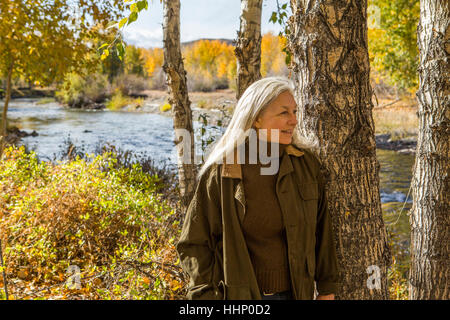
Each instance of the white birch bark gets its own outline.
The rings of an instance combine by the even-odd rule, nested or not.
[[[450,100],[450,2],[446,0],[421,0],[420,5],[420,20],[418,28],[418,43],[420,54],[419,76],[420,86],[417,95],[419,103],[419,132],[415,165],[413,175],[413,205],[410,218],[411,230],[411,262],[409,299],[450,299],[450,179],[449,152],[450,136],[449,132]]]

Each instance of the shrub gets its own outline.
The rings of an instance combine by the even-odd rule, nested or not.
[[[41,297],[104,299],[173,299],[182,297],[184,293],[185,278],[178,264],[174,243],[179,234],[179,220],[177,214],[158,194],[159,176],[144,173],[142,167],[137,162],[127,167],[119,165],[116,155],[110,151],[98,156],[88,156],[87,160],[79,158],[73,161],[54,164],[38,161],[34,153],[26,154],[23,148],[10,148],[5,151],[5,158],[0,164],[0,228],[8,278],[19,278],[24,281],[10,281],[9,288],[15,298]],[[66,288],[68,266],[78,266],[81,273],[81,289]]]
[[[162,68],[160,67],[153,72],[151,77],[149,81],[149,88],[155,90],[165,90],[167,89],[166,78],[165,74]]]
[[[106,105],[107,108],[111,110],[119,110],[123,108],[123,107],[130,106],[134,107],[135,109],[143,106],[143,101],[145,101],[141,98],[134,99],[123,95],[121,91],[116,91],[109,102]]]
[[[127,96],[138,93],[144,90],[148,89],[148,85],[147,81],[143,78],[133,74],[121,74],[114,79],[113,84],[114,91],[119,90],[122,94]]]
[[[109,84],[106,75],[97,74],[93,74],[86,77],[75,73],[69,73],[66,77],[60,89],[56,92],[55,96],[59,101],[72,107],[79,108],[90,104],[103,102],[110,94]]]
[[[127,97],[123,95],[121,91],[116,91],[116,93],[114,94],[109,102],[107,102],[106,107],[111,110],[119,110],[122,108],[126,106],[130,103],[130,98]]]
[[[198,72],[193,70],[192,72],[188,72],[187,77],[187,83],[189,91],[193,91],[210,92],[218,89],[227,87],[227,80],[222,78],[218,78],[207,73]]]

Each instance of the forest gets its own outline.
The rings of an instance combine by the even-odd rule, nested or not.
[[[180,7],[190,5],[184,0],[163,0],[162,47],[144,47],[126,42],[123,33],[156,4],[147,0],[13,0],[0,2],[0,103],[2,107],[0,133],[0,300],[184,300],[190,279],[181,266],[176,249],[185,214],[197,186],[198,161],[182,162],[181,132],[188,132],[192,157],[203,159],[227,127],[239,98],[251,83],[267,76],[282,76],[291,79],[295,86],[298,111],[302,118],[299,130],[315,135],[320,143],[315,153],[326,172],[328,203],[333,222],[339,265],[339,288],[336,300],[448,300],[450,296],[449,176],[450,34],[450,2],[443,0],[292,1],[282,0],[242,0],[236,39],[217,38],[180,42]],[[261,22],[261,12],[268,1],[277,4],[268,21]],[[280,33],[260,31],[263,23],[280,26]]]

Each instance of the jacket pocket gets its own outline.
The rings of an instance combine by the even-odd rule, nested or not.
[[[318,201],[319,195],[317,182],[311,182],[307,183],[301,183],[303,184],[298,183],[298,190],[301,200],[301,207],[305,217],[306,221],[311,229],[311,230],[315,229],[318,210]]]
[[[319,196],[318,189],[318,182],[300,183],[297,181],[299,193],[302,199],[306,201],[309,200],[318,200],[318,194]]]

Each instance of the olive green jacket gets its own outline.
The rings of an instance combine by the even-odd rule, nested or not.
[[[246,205],[240,164],[214,164],[201,176],[194,197],[189,206],[177,248],[183,269],[190,275],[190,284],[187,296],[190,299],[262,299],[241,227],[246,211]],[[289,145],[281,156],[278,176],[276,184],[276,193],[279,200],[286,232],[292,292],[295,299],[314,299],[314,280],[319,294],[336,293],[338,277],[337,262],[330,218],[318,161],[312,153]]]

